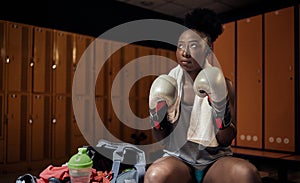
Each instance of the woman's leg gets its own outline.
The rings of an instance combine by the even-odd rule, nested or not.
[[[259,175],[258,171],[255,166],[246,160],[239,158],[229,157],[225,157],[216,161],[208,170],[205,175],[203,179],[203,183],[220,183],[218,182],[227,183],[262,183],[261,179]]]
[[[146,172],[144,179],[144,183],[190,183],[194,181],[194,178],[192,169],[187,165],[183,162],[177,158],[173,157],[163,157],[154,162],[152,165],[150,165]]]

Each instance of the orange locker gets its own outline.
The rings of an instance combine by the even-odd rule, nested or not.
[[[70,154],[72,155],[77,153],[78,151],[78,147],[82,147],[83,145],[87,145],[89,144],[86,140],[84,136],[82,134],[79,126],[74,115],[73,114],[71,121],[70,141],[70,147],[69,145],[70,150]]]
[[[94,108],[92,107],[96,107],[94,102],[92,101],[95,99],[88,99],[88,97],[78,97],[74,99],[73,100],[73,105],[76,105],[76,109],[74,112],[75,118],[73,122],[73,123],[77,123],[72,125],[73,126],[72,137],[77,138],[77,139],[82,137],[86,139],[89,143],[93,143],[94,141],[94,133],[95,129],[94,124]]]
[[[155,49],[153,48],[143,46],[139,46],[137,45],[138,58],[137,69],[137,78],[139,78],[139,79],[135,85],[137,89],[137,95],[139,99],[148,99],[149,93],[150,88],[153,81],[154,76],[148,74],[153,74],[153,63],[154,59],[153,55],[155,54]],[[144,105],[148,106],[148,101],[147,103],[143,103],[139,102],[139,107],[146,106]]]
[[[137,88],[132,85],[133,83],[131,82],[135,81],[138,76],[137,64],[138,54],[138,48],[134,45],[130,44],[125,46],[121,49],[120,61],[113,58],[113,63],[111,64],[116,65],[117,63],[115,62],[120,62],[121,66],[121,68],[117,68],[120,70],[113,70],[115,74],[114,73],[113,77],[122,69],[119,75],[119,78],[114,78],[113,82],[120,82],[120,86],[117,89],[117,91],[111,91],[117,94],[113,95],[114,96],[121,96],[122,98],[123,99],[128,101],[128,100],[132,98],[136,98],[137,94]],[[120,92],[120,94],[119,95],[116,93]],[[130,91],[129,94],[126,92]]]
[[[0,93],[0,110],[1,108],[0,113],[0,139],[3,139],[4,137],[4,122],[5,120],[4,115],[6,110],[5,103],[4,93]]]
[[[294,6],[271,12],[265,14],[265,96],[264,100],[265,104],[265,148],[273,150],[294,151],[295,149],[295,115],[294,106],[295,96],[294,92],[295,88],[294,83],[294,64],[295,60],[294,39]]]
[[[5,54],[6,53],[2,52],[0,54],[0,78],[1,76],[0,81],[0,91],[4,91],[5,80],[4,79],[4,69],[5,61],[4,63],[5,58]],[[5,50],[5,29],[6,31],[7,22],[3,21],[0,21],[0,50]]]
[[[52,51],[53,57],[52,65],[53,75],[53,92],[56,94],[63,94],[71,92],[71,71],[72,65],[71,67],[72,61],[71,63],[72,55],[72,49],[70,45],[72,45],[72,35],[62,31],[56,31],[55,29],[54,33],[53,44],[53,53]]]
[[[3,128],[4,126],[4,111],[5,113],[4,106],[4,94],[0,93],[0,163],[3,163],[4,161],[4,141],[5,143],[4,138],[4,132],[3,134],[4,130]]]
[[[224,29],[223,33],[218,38],[215,42],[213,46],[213,50],[215,59],[214,58],[213,62],[217,62],[214,60],[216,59],[218,63],[214,63],[216,64],[220,64],[222,70],[225,77],[228,78],[232,82],[234,89],[236,88],[235,81],[235,22],[231,22],[223,25],[223,29]],[[232,145],[235,145],[235,139],[232,143]]]
[[[117,105],[115,105],[113,106],[111,99],[112,98],[108,98],[107,101],[107,106],[106,104],[107,109],[107,114],[108,112],[107,120],[103,123],[105,123],[106,129],[104,130],[108,130],[111,134],[117,138],[122,140],[122,134],[121,134],[124,129],[121,129],[121,124],[120,120],[118,116],[122,115],[121,114],[121,112],[120,112],[122,109],[120,100],[121,101],[119,97],[114,97],[114,100],[116,100]]]
[[[141,144],[150,144],[154,142],[152,136],[152,132],[150,124],[149,113],[149,111],[148,98],[141,98],[137,100],[138,104],[137,117],[141,118],[142,119],[146,119],[143,122],[147,123],[145,124],[139,124],[143,121],[139,121],[137,124],[137,127],[143,127],[143,128],[148,126],[148,129],[138,131],[139,135],[143,133],[144,135],[145,133],[145,138],[142,142],[141,140]]]
[[[108,139],[107,133],[108,131],[105,125],[107,122],[108,115],[107,114],[107,109],[108,111],[107,104],[107,98],[103,97],[96,97],[95,100],[96,106],[96,110],[94,113],[95,125],[94,123],[95,136],[95,140],[94,144],[95,144],[101,139]]]
[[[156,58],[155,57],[156,61],[154,65],[153,63],[155,72],[159,72],[161,74],[165,74],[169,73],[169,71],[177,65],[177,61],[175,51],[163,49],[162,48],[158,48],[157,50],[156,48],[156,53],[157,57]]]
[[[65,160],[66,156],[67,145],[66,141],[67,133],[66,129],[67,117],[67,105],[66,96],[60,95],[54,95],[52,99],[53,106],[52,111],[52,118],[50,122],[51,124],[51,141],[52,157],[53,161],[57,161],[60,163],[59,161]]]
[[[262,17],[263,16],[260,15],[253,17],[239,20],[237,23],[237,96],[237,136],[236,141],[238,146],[250,147],[257,148],[262,148]]]
[[[7,125],[6,130],[7,128],[6,143],[6,159],[7,163],[15,163],[26,160],[26,127],[29,121],[29,96],[25,95],[10,93],[7,97],[7,107],[8,105],[7,112]]]
[[[121,75],[125,76],[122,78],[121,83],[123,83],[120,89],[121,93],[121,99],[119,104],[121,108],[119,113],[121,117],[120,121],[122,130],[121,131],[121,137],[123,141],[135,144],[139,143],[137,125],[138,105],[141,105],[138,100],[141,94],[140,92],[138,83],[140,83],[138,78],[142,75],[145,70],[142,67],[151,68],[146,64],[141,67],[140,66],[143,65],[138,62],[143,62],[140,57],[149,55],[153,50],[148,49],[142,46],[130,44],[122,48],[123,68],[122,66]],[[143,88],[141,92],[147,93],[146,88]],[[151,53],[154,54],[154,52]]]
[[[32,111],[31,116],[29,120],[29,128],[28,133],[29,145],[28,147],[31,161],[43,160],[50,157],[49,148],[50,143],[49,132],[50,123],[51,119],[50,96],[42,95],[38,94],[34,94],[32,97]]]
[[[95,90],[96,96],[102,96],[100,97],[107,96],[109,91],[108,87],[109,85],[107,80],[108,80],[110,72],[108,70],[108,62],[110,59],[111,50],[111,46],[112,42],[110,41],[98,38],[93,42],[93,45],[95,45],[95,66],[99,67],[99,73],[96,73],[98,71],[95,71],[96,77],[95,75],[94,78],[96,78],[96,86]],[[100,64],[104,64],[102,65],[100,67]]]
[[[74,92],[78,95],[84,95],[88,94],[91,90],[93,82],[92,83],[93,78],[92,69],[94,57],[94,50],[93,43],[91,46],[92,38],[87,36],[81,35],[73,34],[72,39],[73,39],[72,50],[72,74],[71,79],[73,82],[73,77],[76,71],[78,64],[80,65],[80,71],[84,72],[79,72],[80,76],[78,78],[81,80],[76,81]]]
[[[5,153],[4,148],[5,144],[4,146],[5,142],[5,140],[1,139],[0,142],[0,152],[1,150],[0,155],[0,163],[3,163],[4,161],[4,155]]]
[[[53,49],[53,31],[48,29],[38,27],[34,27],[34,49],[33,58],[31,61],[33,65],[34,63],[33,72],[33,92],[38,93],[50,93],[51,89],[51,77],[52,57],[53,55],[51,54]]]
[[[121,104],[121,100],[123,96],[123,91],[125,88],[126,83],[122,82],[124,77],[128,77],[127,72],[123,75],[118,75],[123,65],[125,59],[127,58],[132,56],[131,50],[127,51],[124,51],[124,48],[120,42],[110,41],[110,56],[108,61],[107,59],[107,71],[108,75],[106,77],[108,81],[104,91],[107,95],[107,111],[108,115],[107,117],[107,121],[105,121],[105,125],[108,131],[114,136],[119,139],[122,139],[121,123],[119,118],[121,114],[122,107]],[[112,88],[114,82],[119,83],[115,85],[117,87]],[[126,58],[125,57],[126,54]]]
[[[121,75],[119,75],[120,70],[122,67],[124,62],[125,56],[130,56],[130,55],[129,51],[124,53],[123,48],[121,43],[113,41],[109,41],[109,44],[110,48],[108,49],[109,53],[106,57],[107,57],[108,55],[109,59],[105,61],[105,69],[107,69],[106,73],[107,75],[103,77],[108,79],[107,80],[107,84],[105,85],[104,92],[109,97],[120,97],[122,94],[121,90],[123,90],[124,84],[123,82],[122,84],[122,79],[127,76]],[[115,85],[117,86],[114,90],[112,87],[114,82],[118,83],[120,83]],[[117,77],[116,78],[117,74],[118,78]]]
[[[5,62],[7,66],[7,73],[6,77],[7,81],[7,90],[10,92],[21,92],[19,91],[25,92],[31,90],[31,74],[30,61],[32,58],[32,32],[33,28],[31,26],[19,24],[11,22],[8,22],[6,31],[6,49]]]
[[[225,77],[229,78],[232,82],[234,85],[235,79],[235,22],[231,22],[223,25],[224,31],[221,35],[221,36],[218,37],[213,46],[213,51],[216,58],[219,63],[220,64]]]
[[[120,118],[121,129],[120,133],[121,137],[121,140],[128,143],[136,144],[137,141],[134,139],[137,138],[137,129],[136,131],[137,125],[136,117],[137,113],[137,107],[136,105],[137,99],[131,98],[128,99],[126,98],[127,102],[122,100],[120,102],[120,112],[121,120]],[[129,103],[130,108],[129,109],[126,105],[126,103]]]

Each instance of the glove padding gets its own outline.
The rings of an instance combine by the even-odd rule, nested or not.
[[[172,122],[174,118],[173,114],[177,113],[176,112],[176,102],[178,97],[177,90],[177,84],[176,80],[172,77],[168,75],[163,74],[163,75],[158,76],[153,82],[150,89],[149,99],[150,117],[152,127],[159,128],[160,128],[159,122],[160,123],[165,117],[167,112],[168,116],[168,120]]]
[[[227,97],[228,92],[227,90],[226,81],[221,70],[217,67],[207,67],[205,68],[201,71],[200,72],[195,79],[194,84],[194,91],[198,96],[203,98],[204,97],[208,96],[208,99],[210,104],[214,110],[215,124],[217,128],[222,129],[226,128],[230,125],[231,121],[230,116],[229,118],[230,112]]]

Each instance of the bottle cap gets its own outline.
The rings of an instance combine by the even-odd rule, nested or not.
[[[78,149],[78,153],[72,156],[69,161],[68,164],[68,168],[71,169],[81,169],[85,168],[92,167],[93,163],[93,162],[89,156],[87,154],[87,148],[83,147],[79,148]]]

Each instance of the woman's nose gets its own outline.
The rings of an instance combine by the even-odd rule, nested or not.
[[[191,57],[190,52],[188,47],[187,47],[183,49],[182,52],[182,56],[188,58],[190,58]]]

